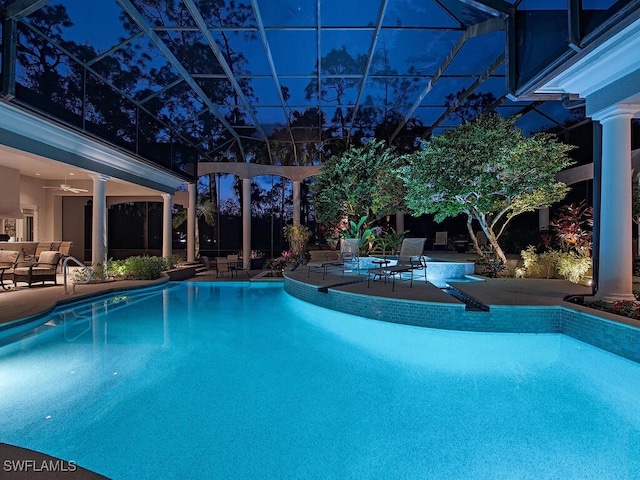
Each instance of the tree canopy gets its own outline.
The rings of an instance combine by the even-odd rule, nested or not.
[[[386,146],[384,142],[379,140],[372,140],[361,147],[352,147],[340,155],[330,157],[315,178],[312,187],[313,203],[316,216],[320,223],[334,227],[345,219],[357,221],[365,215],[370,222],[396,212],[404,207],[404,188],[401,180],[397,177],[395,170],[401,166],[401,157],[391,148]]]
[[[449,217],[467,216],[467,228],[476,248],[480,252],[475,234],[472,228],[472,220],[477,220],[493,247],[496,257],[506,262],[506,258],[498,242],[509,221],[520,214],[549,206],[565,197],[569,187],[555,180],[555,174],[573,163],[567,153],[574,147],[560,142],[551,134],[541,133],[526,137],[515,125],[516,118],[504,119],[496,114],[481,116],[422,144],[422,148],[412,154],[407,155],[407,164],[398,170],[407,190],[406,199],[408,210],[415,214],[435,214],[435,221],[440,222]]]

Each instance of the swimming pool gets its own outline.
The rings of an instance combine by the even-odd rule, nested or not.
[[[640,478],[640,365],[559,334],[504,334],[445,331],[376,321],[315,307],[285,293],[281,284],[265,283],[178,283],[92,301],[54,314],[51,323],[66,322],[0,349],[0,440],[61,457],[112,478],[292,479],[559,478]]]

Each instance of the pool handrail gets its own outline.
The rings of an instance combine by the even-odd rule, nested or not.
[[[87,273],[87,277],[86,281],[80,281],[74,280],[72,287],[72,293],[76,294],[75,293],[75,288],[77,284],[89,284],[92,279],[92,270],[86,265],[75,257],[71,256],[65,256],[62,269],[63,273],[64,293],[67,294],[67,276],[68,264],[71,260],[77,265],[83,268]]]

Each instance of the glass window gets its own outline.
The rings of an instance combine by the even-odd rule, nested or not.
[[[585,37],[593,33],[608,20],[610,20],[615,14],[619,12],[631,2],[624,0],[583,0],[580,15],[581,36]]]
[[[16,95],[18,99],[73,126],[82,127],[82,111],[84,76],[84,69],[70,57],[50,43],[44,38],[22,24],[18,24],[18,43],[16,57]]]
[[[516,90],[542,71],[568,51],[568,15],[566,7],[558,9],[544,10],[539,8],[533,9],[519,8],[516,13],[515,28],[516,67]]]
[[[130,151],[135,151],[136,127],[136,117],[137,109],[135,105],[117,92],[112,87],[93,75],[89,74],[86,81],[85,130],[99,137]]]

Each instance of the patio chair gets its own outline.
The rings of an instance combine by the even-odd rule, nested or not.
[[[435,237],[433,244],[433,250],[436,250],[436,247],[442,247],[443,250],[446,250],[448,245],[448,232],[446,231],[442,231],[440,232],[436,232]]]
[[[70,255],[70,250],[73,245],[74,244],[70,241],[62,241],[59,246],[58,250],[64,258],[65,257]]]
[[[29,252],[34,254],[29,254],[25,251],[24,259],[27,261],[37,261],[41,253],[45,251],[54,251],[58,249],[52,249],[52,242],[38,242],[35,248],[35,251]]]
[[[400,281],[402,278],[402,274],[408,274],[411,288],[415,272],[424,272],[424,278],[427,283],[427,266],[425,257],[423,256],[424,246],[426,238],[405,238],[402,243],[401,250],[395,265],[383,266],[377,268],[369,269],[367,282],[369,288],[372,277],[374,281],[376,276],[386,281],[391,277],[393,292],[395,289],[396,276]]]
[[[235,254],[228,254],[227,257],[227,262],[231,271],[233,277],[234,272],[237,275],[238,272],[245,272],[249,278],[248,269],[244,268],[242,262],[239,258],[239,255]]]
[[[356,238],[341,238],[339,260],[336,264],[342,268],[342,275],[343,277],[348,265],[355,265],[357,270],[359,271],[360,262],[359,259],[359,245],[360,239]]]
[[[57,267],[61,257],[60,251],[42,251],[39,256],[38,261],[34,262],[19,262],[14,269],[13,276],[14,285],[17,286],[17,282],[26,282],[30,288],[35,283],[40,282],[44,285],[45,281],[53,281],[57,286]]]
[[[9,290],[9,287],[4,285],[4,280],[12,280],[15,267],[18,261],[21,252],[12,250],[0,250],[0,284],[1,288],[5,290]]]
[[[63,261],[65,258],[70,256],[70,250],[73,244],[71,241],[62,241],[64,242],[60,242],[59,247],[57,250],[59,251],[61,255],[61,262],[60,262],[59,266],[59,270],[62,271],[63,265]]]
[[[212,265],[210,260],[208,256],[201,256],[200,258],[200,262],[204,265],[207,272],[215,269]]]
[[[217,274],[216,275],[218,278],[223,275],[226,274],[227,276],[231,276],[232,272],[230,268],[229,269],[229,264],[227,260],[227,257],[215,257],[216,261],[216,270]]]
[[[359,273],[360,262],[359,259],[359,245],[360,239],[356,238],[342,238],[340,241],[340,250],[337,259],[324,262],[319,265],[312,265],[308,270],[308,276],[312,269],[322,269],[323,273],[323,280],[331,268],[340,268],[343,276],[348,269],[355,267],[357,272]]]

